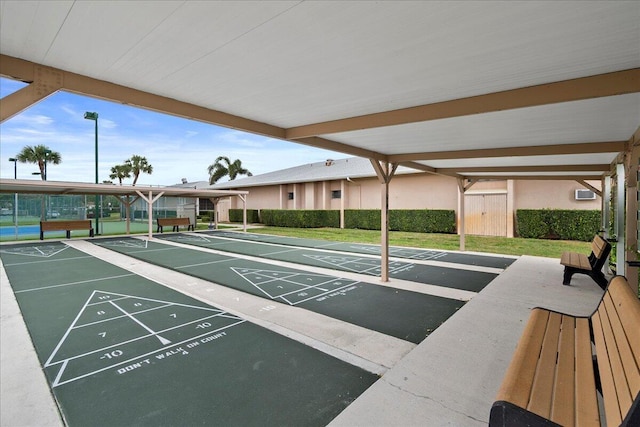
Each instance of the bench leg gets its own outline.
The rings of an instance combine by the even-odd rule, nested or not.
[[[597,272],[593,272],[591,275],[592,278],[603,290],[607,288],[608,281],[602,272],[598,271]]]
[[[44,240],[44,236],[43,231],[40,231],[40,240]]]
[[[94,237],[94,229],[92,228],[90,228],[90,237]]]
[[[71,230],[66,230],[66,238],[69,239],[71,238]]]
[[[563,285],[569,286],[572,276],[575,272],[576,271],[567,266],[565,266],[564,274],[563,279]]]

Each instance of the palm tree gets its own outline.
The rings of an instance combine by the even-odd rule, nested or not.
[[[34,146],[26,146],[20,151],[16,157],[21,163],[32,163],[38,165],[40,172],[41,180],[46,181],[47,179],[47,169],[46,167],[47,163],[59,164],[61,161],[61,157],[60,153],[52,151],[46,145],[38,145]],[[43,193],[41,200],[41,221],[46,221],[45,196]]]
[[[243,175],[252,176],[252,173],[246,169],[242,167],[241,160],[237,159],[235,161],[231,162],[228,157],[221,156],[216,159],[215,163],[208,166],[208,172],[210,177],[209,181],[210,185],[214,184],[224,176],[228,176],[229,180],[233,180],[239,175]]]
[[[46,164],[50,163],[57,164],[61,163],[61,157],[60,153],[50,150],[46,145],[37,145],[35,146],[25,146],[16,157],[21,163],[32,163],[38,165],[40,172],[41,180],[47,180],[46,171]]]
[[[126,160],[125,165],[129,167],[131,172],[134,176],[134,180],[132,185],[135,186],[139,176],[141,172],[142,173],[152,174],[154,168],[148,162],[146,158],[138,155],[132,155],[131,158]]]
[[[116,165],[111,168],[111,173],[109,176],[112,180],[117,178],[121,187],[123,179],[131,177],[131,166],[127,164],[120,165]]]

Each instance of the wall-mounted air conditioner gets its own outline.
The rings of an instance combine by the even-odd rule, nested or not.
[[[582,189],[578,189],[576,190],[575,191],[575,200],[592,200],[596,199],[596,195],[594,191]]]

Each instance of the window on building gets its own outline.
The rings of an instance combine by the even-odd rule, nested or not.
[[[288,200],[293,200],[294,198],[294,194],[293,192],[289,192],[288,195]]]
[[[333,190],[331,194],[331,198],[334,199],[341,199],[341,190]]]

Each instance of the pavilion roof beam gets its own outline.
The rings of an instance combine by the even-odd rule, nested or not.
[[[496,173],[513,172],[607,172],[610,168],[610,164],[591,164],[589,165],[553,165],[531,166],[509,166],[499,167],[495,166],[483,167],[468,167],[446,168],[438,168],[433,171],[436,173],[440,173],[444,174],[465,172],[466,173],[483,173],[492,172]]]
[[[306,137],[419,122],[514,109],[618,95],[640,92],[640,67],[626,70],[567,80],[508,90],[481,95],[393,110],[288,128],[285,135],[287,139],[300,139]]]
[[[461,174],[464,179],[477,180],[571,180],[573,181],[600,180],[602,176],[600,175],[471,175]]]
[[[572,154],[581,153],[581,154],[598,153],[614,153],[624,151],[628,141],[612,141],[610,142],[599,142],[568,144],[545,145],[539,146],[495,148],[451,151],[415,153],[388,155],[388,161],[401,163],[409,161],[432,160],[440,160],[474,158],[514,157],[519,156],[554,155]]]

